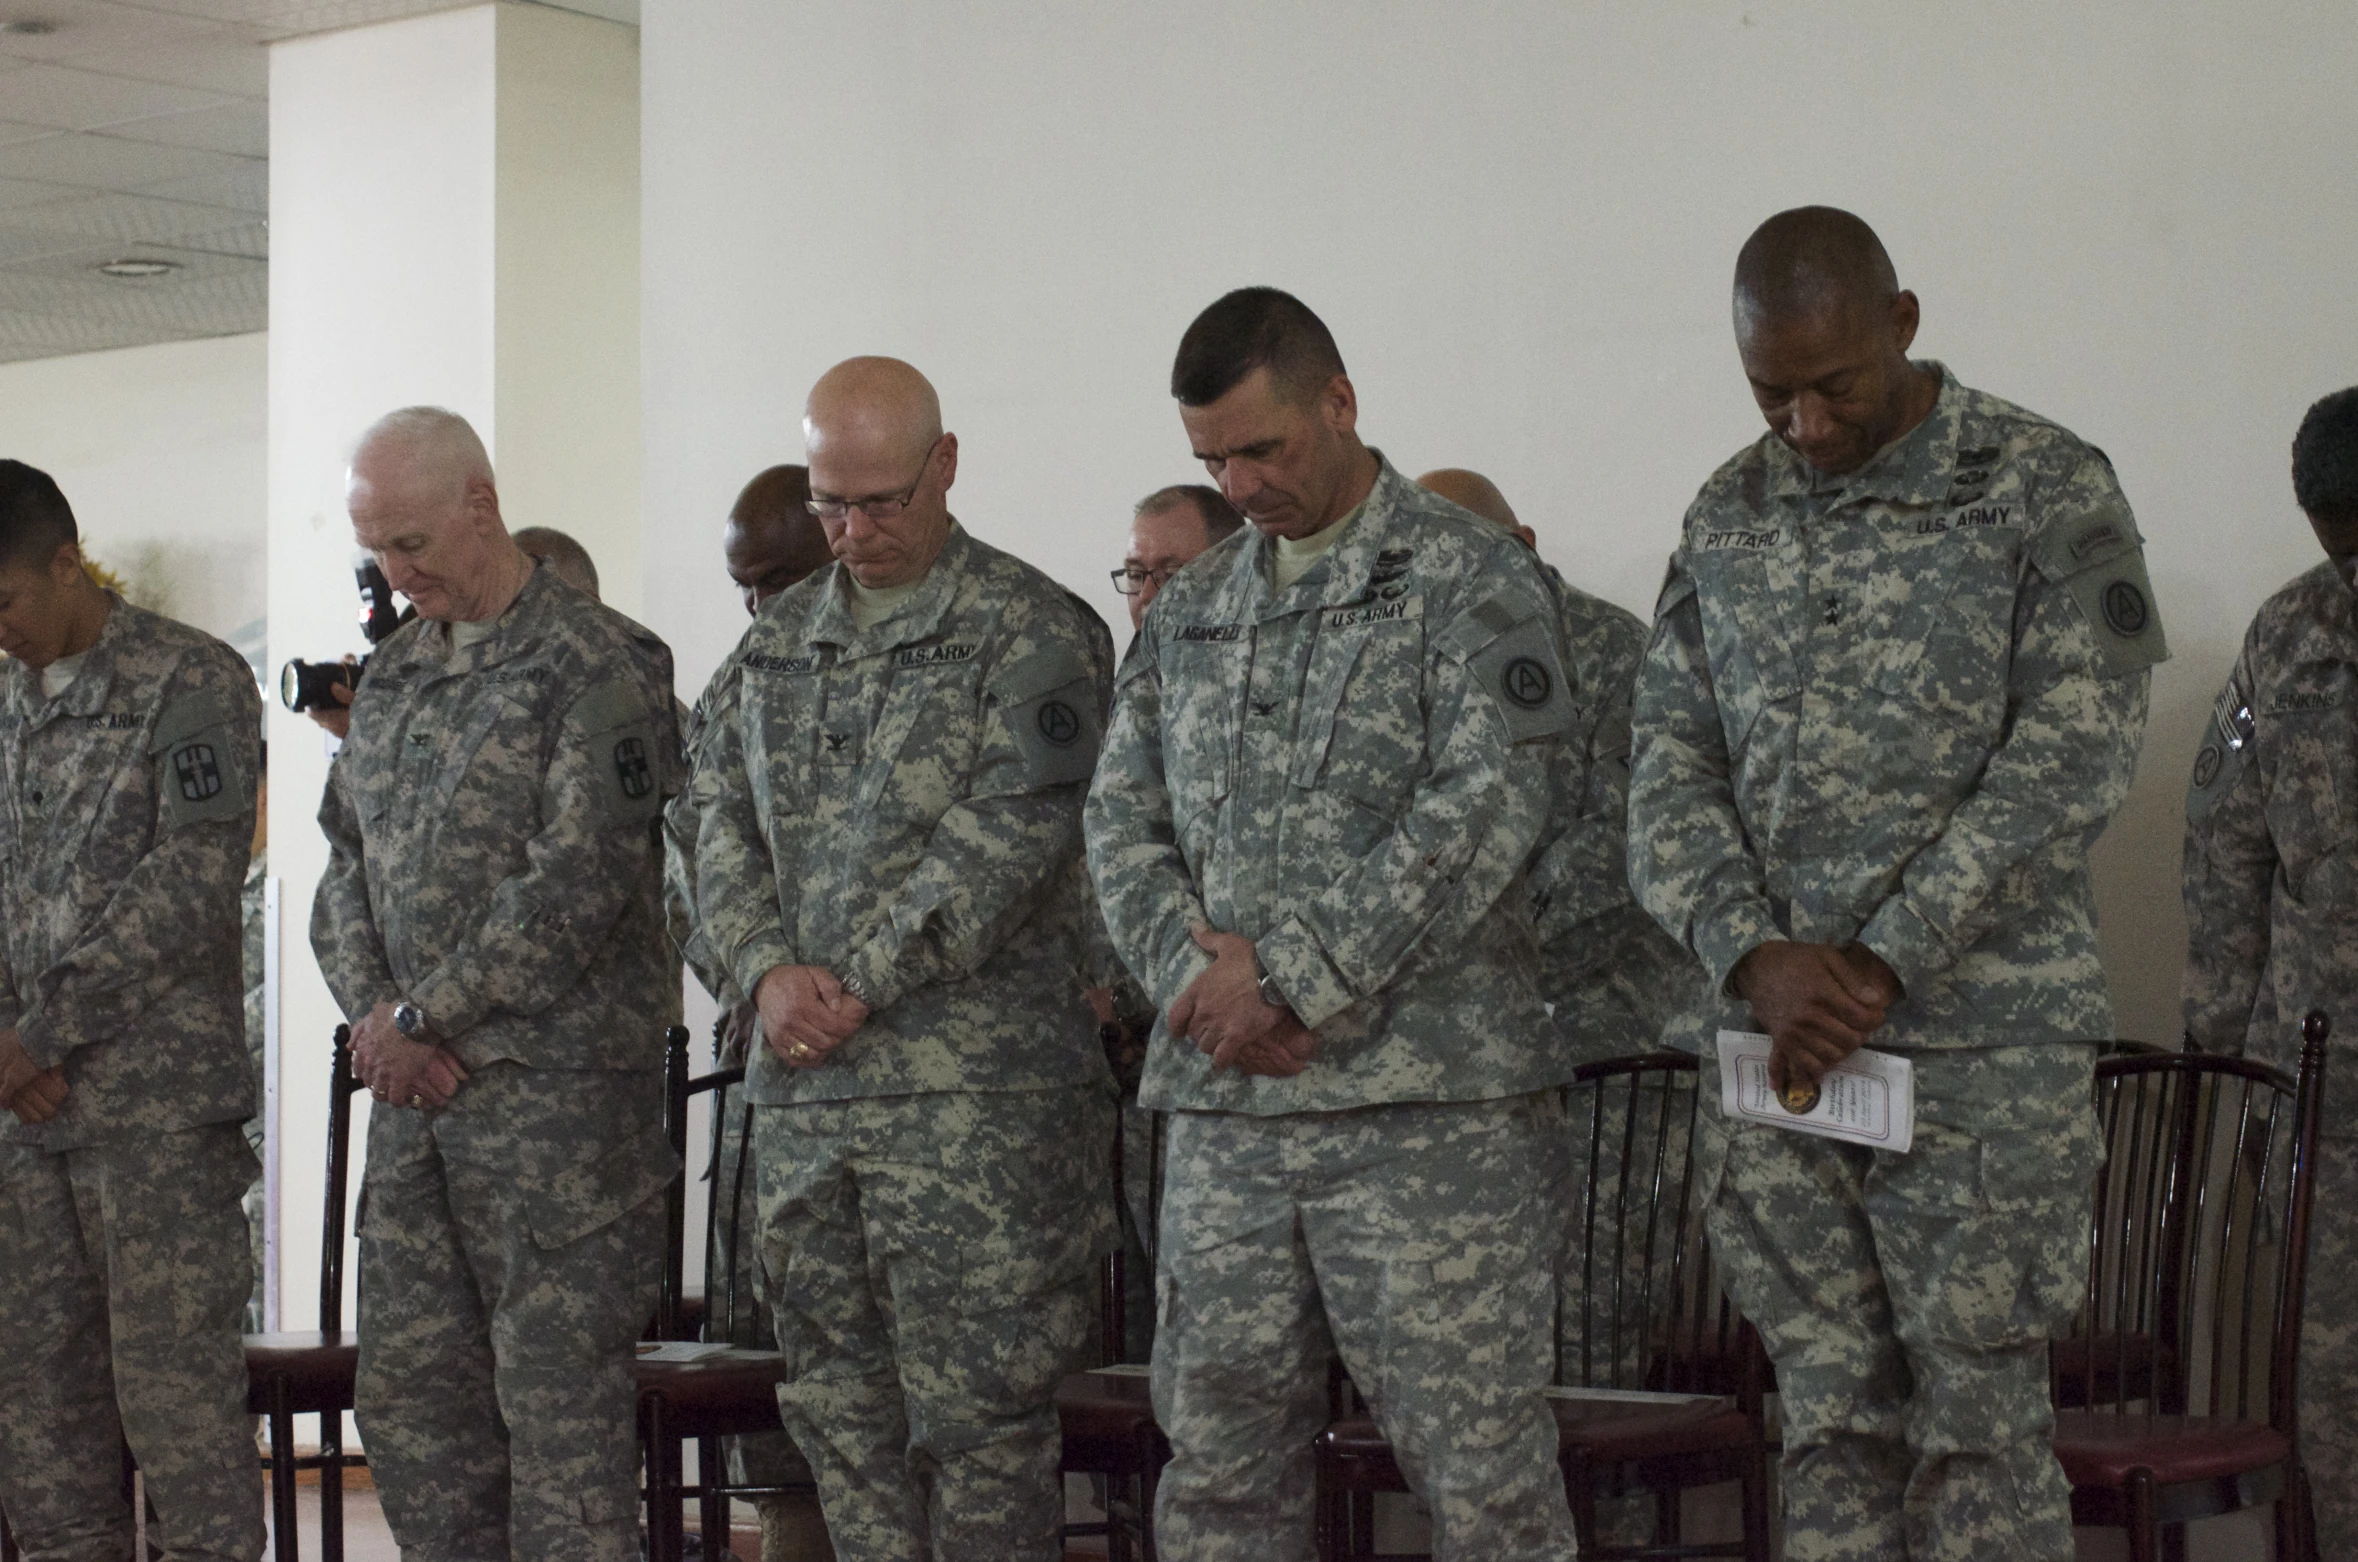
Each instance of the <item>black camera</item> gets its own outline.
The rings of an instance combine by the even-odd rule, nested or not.
[[[314,662],[292,659],[282,668],[280,693],[283,704],[292,712],[335,708],[338,703],[329,690],[340,684],[357,689],[367,664],[366,656],[351,665],[341,661]],[[372,557],[355,566],[355,576],[362,604],[357,618],[371,647],[382,642],[416,614],[414,608],[395,610],[392,587]]]

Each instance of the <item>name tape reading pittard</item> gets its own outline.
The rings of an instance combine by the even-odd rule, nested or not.
[[[1769,1061],[1774,1042],[1765,1034],[1720,1030],[1717,1036],[1723,1114],[1730,1119],[1764,1124],[1903,1154],[1912,1147],[1913,1114],[1912,1064],[1904,1058],[1861,1048],[1824,1076],[1815,1105],[1805,1113],[1788,1112],[1769,1082]]]

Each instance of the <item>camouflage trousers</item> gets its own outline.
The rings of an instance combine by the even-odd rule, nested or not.
[[[2299,1439],[2311,1496],[2319,1556],[2329,1559],[2358,1556],[2358,1312],[2347,1303],[2358,1283],[2358,1139],[2321,1135],[2317,1142],[2316,1184],[2311,1215],[2309,1265],[2300,1354]]]
[[[158,1521],[150,1533],[168,1556],[183,1561],[254,1562],[263,1546],[262,1498],[239,1327],[249,1281],[240,1199],[254,1162],[234,1122],[57,1153],[0,1145],[0,1442],[0,1503],[28,1562],[122,1562],[134,1552],[134,1516],[120,1489],[119,1450],[128,1439]]]
[[[1095,1263],[1114,1241],[1108,1170],[1111,1104],[1100,1089],[899,1096],[755,1108],[763,1258],[777,1341],[794,1377],[779,1390],[781,1418],[813,1467],[835,1553],[848,1562],[1062,1562],[1061,1432],[1052,1396],[1059,1379],[1087,1364],[1095,1318]]]
[[[1392,1445],[1406,1480],[1430,1507],[1436,1562],[1561,1562],[1576,1553],[1552,1418],[1540,1391],[1550,1378],[1549,1334],[1562,1158],[1549,1144],[1565,1130],[1561,1104],[1553,1092],[1501,1100],[1443,1104],[1413,1103],[1277,1117],[1178,1111],[1169,1124],[1158,1278],[1160,1310],[1152,1379],[1154,1411],[1173,1448],[1155,1509],[1158,1553],[1172,1562],[1309,1562],[1313,1556],[1314,1438],[1328,1421],[1327,1363],[1336,1349]]]
[[[1141,1108],[1131,1098],[1119,1107],[1123,1142],[1121,1189],[1117,1207],[1120,1248],[1124,1258],[1124,1335],[1122,1359],[1130,1363],[1150,1360],[1155,1331],[1154,1283],[1156,1219],[1153,1196],[1161,1175],[1157,1164],[1168,1115]]]
[[[757,1185],[752,1147],[753,1110],[741,1087],[731,1086],[714,1098],[724,1128],[708,1194],[714,1199],[705,1274],[705,1338],[756,1350],[775,1350],[775,1335],[760,1281]],[[765,1562],[826,1562],[833,1557],[818,1510],[812,1471],[788,1435],[778,1432],[724,1438],[727,1480],[735,1486],[802,1488],[750,1498],[761,1521]]]
[[[2091,1097],[2093,1049],[2082,1045],[1913,1052],[1917,1128],[1912,1151],[1902,1156],[1722,1118],[1716,1089],[1706,1089],[1698,1124],[1698,1171],[1709,1239],[1731,1296],[1758,1327],[1777,1370],[1783,1409],[1784,1555],[1789,1562],[1983,1562],[2072,1562],[2069,1486],[2053,1454],[2047,1341],[2068,1323],[2085,1287],[2093,1180],[2103,1152]]]
[[[428,1113],[378,1105],[371,1113],[360,1257],[360,1352],[355,1406],[386,1515],[406,1562],[637,1562],[634,1346],[656,1307],[664,1235],[661,1193],[678,1168],[660,1128],[661,1089],[654,1073],[528,1069],[505,1061],[478,1069],[449,1106]]]

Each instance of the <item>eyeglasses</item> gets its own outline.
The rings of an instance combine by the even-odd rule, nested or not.
[[[1126,596],[1138,594],[1150,581],[1157,592],[1166,586],[1182,566],[1154,569],[1127,565],[1110,571],[1115,590]]]
[[[851,510],[858,509],[870,520],[881,521],[895,518],[906,510],[929,470],[932,456],[939,444],[941,435],[929,447],[916,477],[907,488],[896,494],[877,495],[853,499],[831,496],[814,496],[805,501],[805,507],[813,516],[826,521],[839,521],[847,518]]]

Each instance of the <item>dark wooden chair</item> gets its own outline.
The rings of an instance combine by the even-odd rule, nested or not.
[[[778,1412],[777,1387],[785,1375],[783,1356],[734,1348],[724,1354],[693,1362],[639,1361],[636,1366],[638,1430],[644,1455],[648,1553],[653,1562],[682,1562],[685,1549],[684,1502],[697,1502],[700,1535],[728,1537],[733,1499],[812,1490],[811,1486],[732,1485],[727,1479],[723,1438],[784,1430]],[[743,1068],[723,1068],[690,1078],[687,1030],[675,1026],[666,1034],[665,1125],[675,1151],[685,1158],[690,1102],[701,1093],[712,1097],[705,1212],[706,1292],[701,1309],[685,1294],[686,1179],[675,1180],[666,1196],[666,1259],[650,1338],[658,1342],[707,1338],[734,1313],[714,1313],[714,1228],[725,1209],[736,1217],[740,1234],[751,1227],[750,1108],[734,1114],[723,1112],[724,1091],[744,1080]],[[723,1190],[721,1172],[728,1135],[739,1135],[738,1173]],[[733,1269],[719,1284],[725,1306],[758,1305],[758,1301],[736,1297]],[[697,1481],[685,1483],[683,1445],[693,1439],[698,1445]]]
[[[2094,1195],[2092,1256],[2084,1304],[2068,1335],[2051,1346],[2058,1457],[2072,1483],[2074,1524],[2125,1530],[2132,1562],[2183,1555],[2186,1523],[2273,1502],[2277,1557],[2314,1558],[2297,1436],[2297,1369],[2314,1170],[2329,1020],[2314,1011],[2307,1017],[2297,1077],[2244,1057],[2189,1053],[2106,1058],[2096,1066],[2097,1105],[2108,1152]]]
[[[366,1464],[365,1456],[344,1454],[341,1447],[343,1414],[353,1407],[358,1350],[356,1334],[343,1328],[344,1269],[352,1096],[363,1088],[353,1069],[348,1027],[339,1025],[334,1034],[330,1083],[319,1297],[319,1330],[245,1336],[249,1410],[267,1419],[270,1447],[269,1460],[275,1562],[299,1562],[296,1520],[298,1471],[317,1470],[320,1481],[320,1549],[325,1562],[344,1562],[343,1472]],[[321,1446],[316,1454],[297,1456],[294,1443],[294,1416],[317,1415]]]
[[[1771,1373],[1757,1334],[1724,1297],[1707,1251],[1691,1172],[1698,1065],[1687,1053],[1661,1052],[1583,1066],[1568,1094],[1576,1184],[1570,1202],[1570,1263],[1559,1287],[1554,1410],[1562,1468],[1583,1558],[1739,1557],[1766,1562],[1770,1554],[1768,1442],[1763,1408]],[[1388,1443],[1375,1420],[1361,1414],[1333,1423],[1318,1439],[1320,1555],[1328,1562],[1371,1562],[1373,1493],[1408,1489]],[[1743,1538],[1736,1542],[1684,1543],[1679,1534],[1679,1495],[1685,1488],[1739,1482]],[[1606,1545],[1596,1538],[1599,1492],[1653,1494],[1655,1539],[1647,1545]]]
[[[1101,1478],[1106,1494],[1106,1519],[1066,1526],[1066,1538],[1103,1536],[1110,1562],[1156,1562],[1151,1521],[1160,1474],[1170,1457],[1169,1444],[1155,1424],[1147,1378],[1139,1372],[1103,1370],[1144,1364],[1126,1362],[1128,1277],[1126,1255],[1118,1248],[1105,1259],[1101,1272],[1100,1369],[1071,1375],[1058,1385],[1056,1400],[1062,1434],[1061,1472]],[[1147,1148],[1151,1167],[1148,1217],[1143,1235],[1149,1262],[1153,1262],[1159,1221],[1162,1114],[1153,1115],[1154,1138]],[[1117,1198],[1123,1196],[1126,1148],[1122,1114],[1116,1113],[1111,1177]]]

